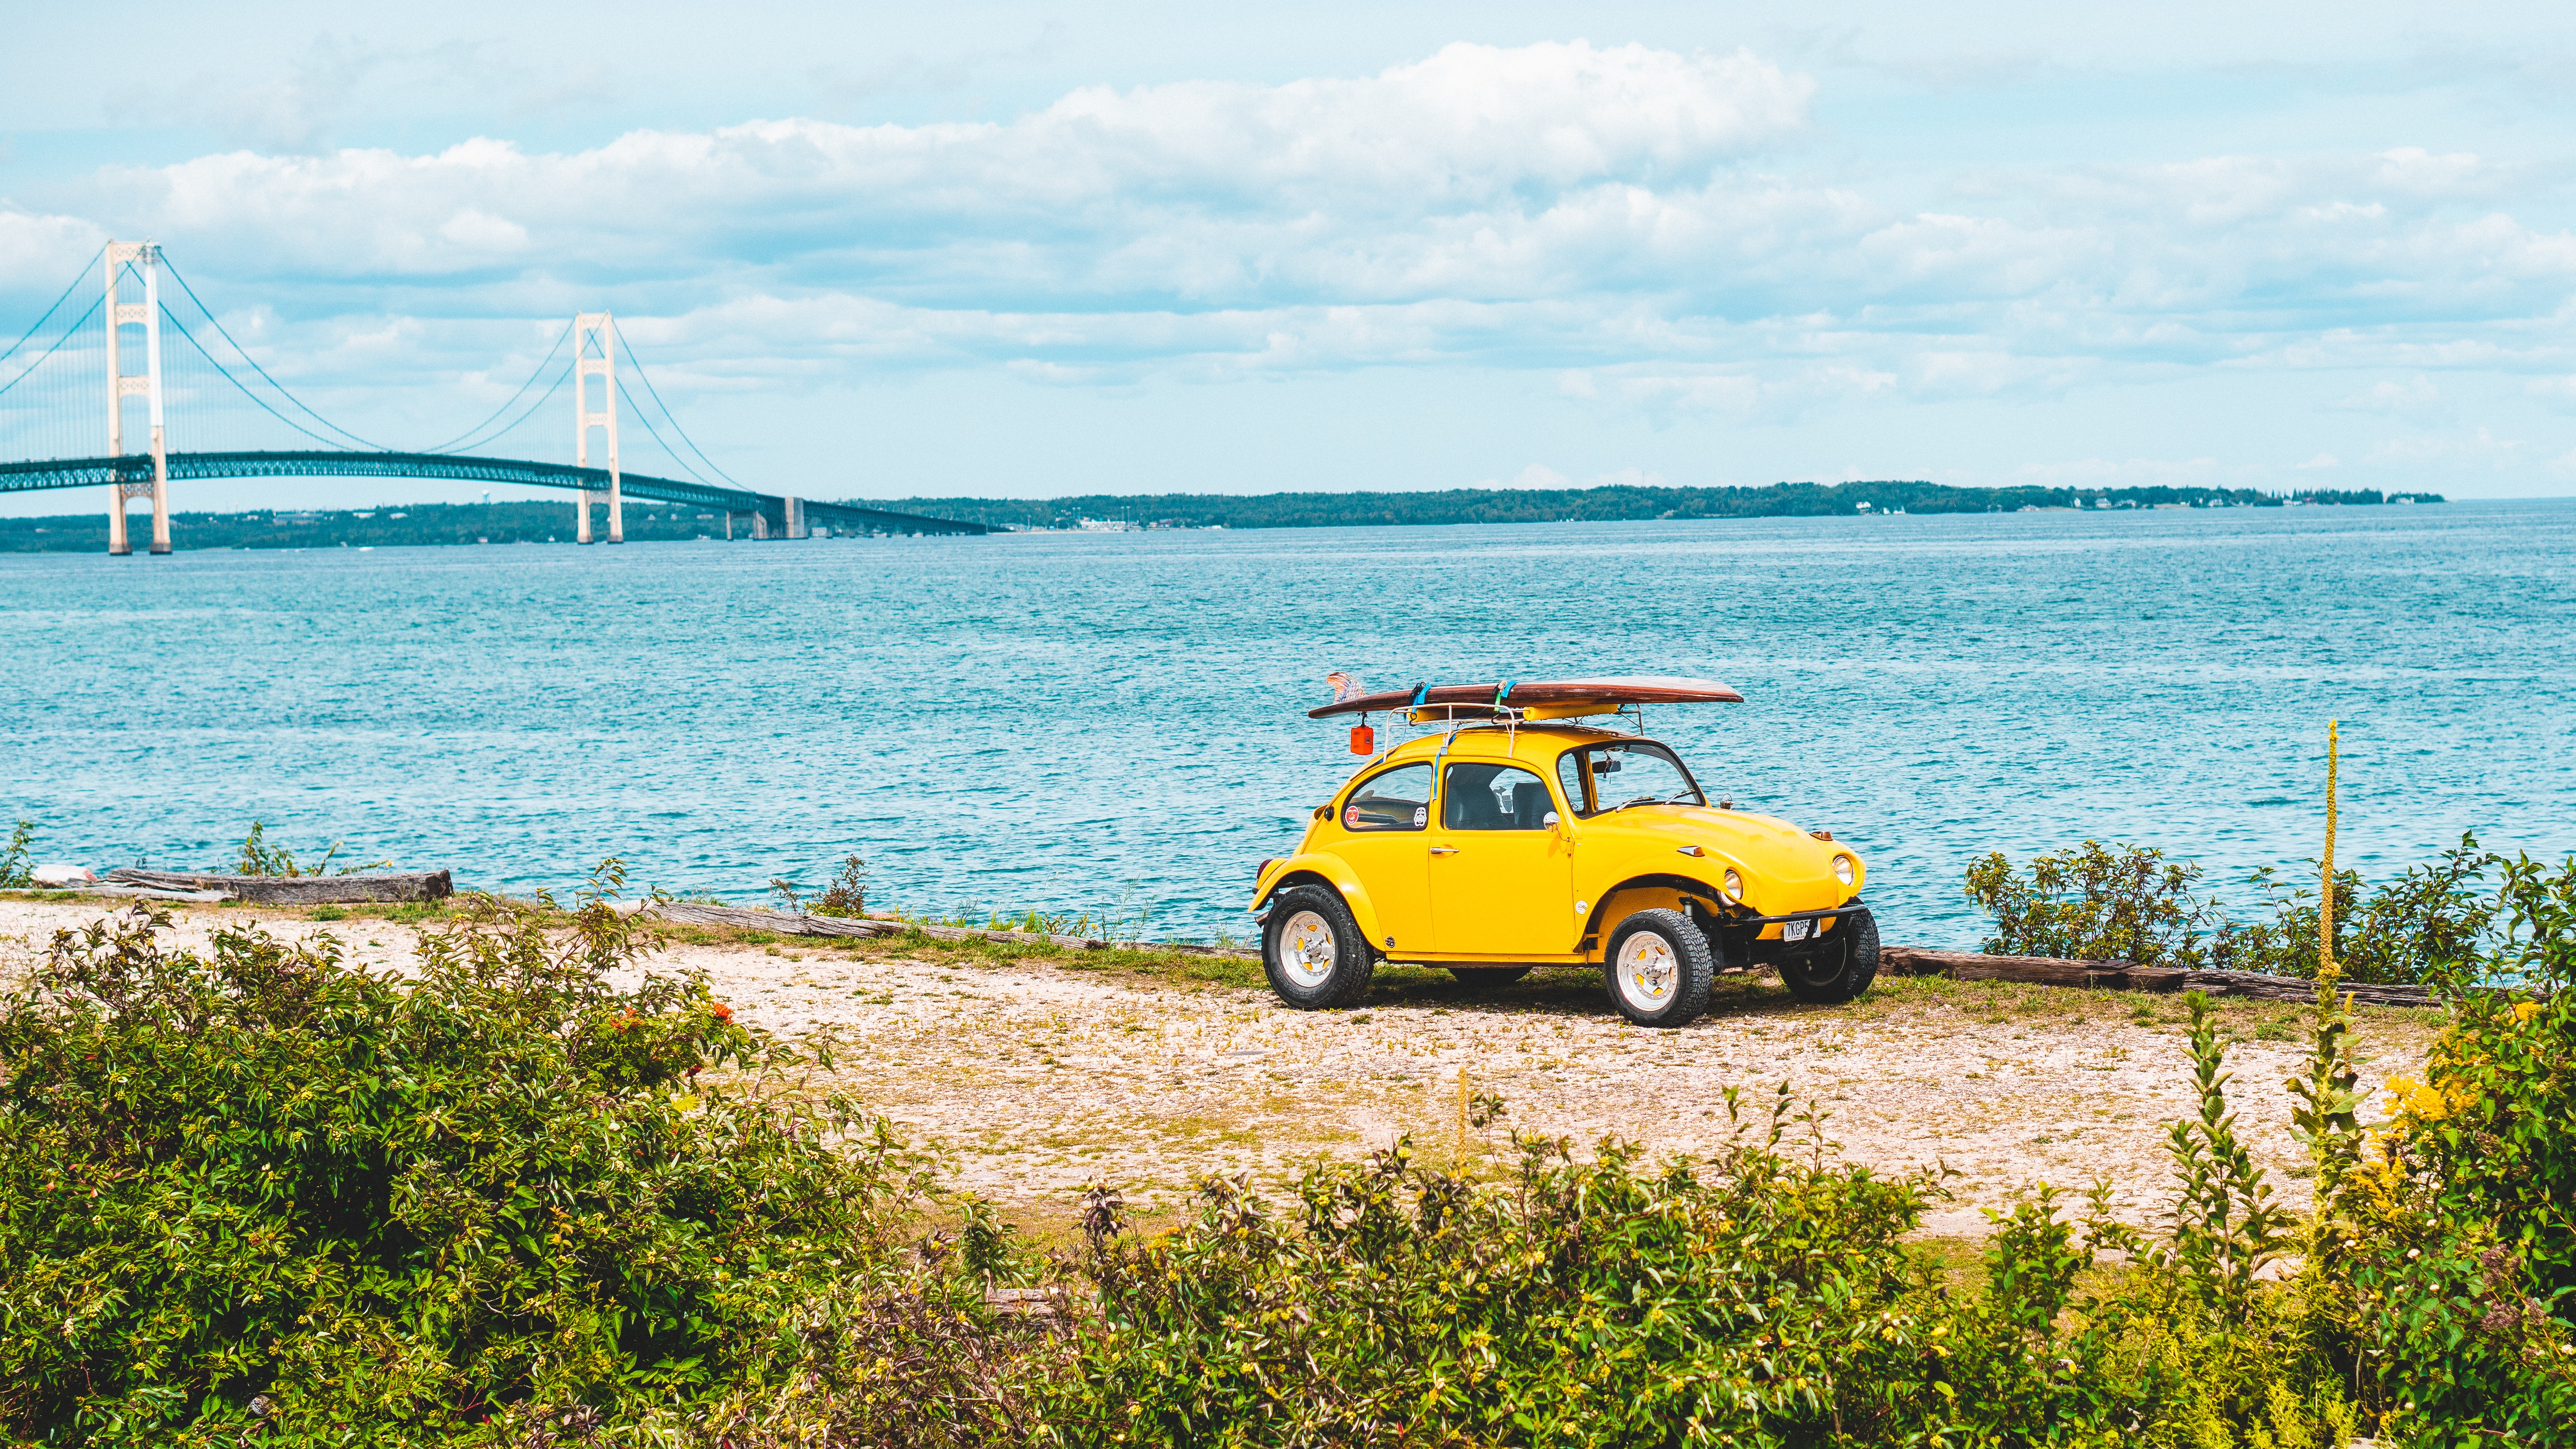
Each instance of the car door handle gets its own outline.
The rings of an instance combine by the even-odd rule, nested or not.
[[[1449,846],[1435,845],[1429,848],[1429,853],[1435,855],[1453,855],[1458,853],[1458,848]]]

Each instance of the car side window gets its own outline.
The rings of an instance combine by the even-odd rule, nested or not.
[[[1541,830],[1556,807],[1541,776],[1527,770],[1505,765],[1456,762],[1448,766],[1442,789],[1443,827],[1454,830]]]
[[[1386,770],[1362,783],[1345,804],[1340,819],[1345,828],[1354,831],[1416,830],[1427,828],[1433,769],[1429,763],[1411,763]]]
[[[1579,752],[1570,751],[1559,756],[1557,766],[1566,801],[1578,816],[1589,813],[1589,804],[1582,785],[1581,756]]]

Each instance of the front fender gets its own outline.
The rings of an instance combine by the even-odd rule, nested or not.
[[[1714,904],[1722,904],[1725,898],[1716,884],[1686,874],[1673,872],[1651,872],[1628,877],[1598,895],[1585,924],[1584,933],[1587,938],[1595,938],[1618,922],[1610,918],[1611,905],[1623,892],[1669,890],[1679,896],[1702,898]]]
[[[1309,852],[1272,861],[1259,875],[1248,912],[1261,912],[1282,887],[1311,880],[1325,884],[1339,893],[1358,926],[1363,939],[1372,942],[1382,939],[1379,922],[1367,892],[1356,871],[1342,858],[1327,852]]]

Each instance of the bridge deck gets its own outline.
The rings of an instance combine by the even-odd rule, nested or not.
[[[398,452],[259,451],[255,452],[174,452],[166,455],[167,474],[172,481],[258,477],[411,477],[606,492],[608,471],[539,461]],[[151,481],[153,463],[148,454],[0,463],[0,493]],[[784,530],[785,497],[624,472],[619,478],[622,496],[764,516]],[[800,500],[807,524],[893,533],[984,534],[994,531],[987,525],[835,503]]]

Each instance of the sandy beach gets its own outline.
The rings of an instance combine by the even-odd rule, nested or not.
[[[1791,1134],[1887,1173],[1940,1169],[1951,1196],[1925,1219],[1927,1235],[1979,1236],[1984,1216],[2041,1179],[2073,1192],[2108,1177],[2123,1216],[2150,1225],[2170,1204],[2166,1125],[2192,1110],[2180,999],[1991,983],[1888,979],[1848,1007],[1802,1007],[1769,981],[1727,977],[1709,1015],[1679,1032],[1638,1030],[1609,1011],[1593,973],[1544,970],[1503,991],[1471,990],[1420,968],[1388,969],[1363,1010],[1292,1012],[1262,990],[1068,956],[1013,959],[939,943],[820,945],[794,938],[768,943],[672,940],[652,961],[659,971],[698,971],[749,1023],[831,1054],[808,1085],[844,1089],[943,1159],[947,1178],[1040,1228],[1062,1223],[1084,1183],[1111,1183],[1148,1213],[1175,1210],[1207,1176],[1245,1174],[1276,1191],[1316,1159],[1356,1157],[1409,1135],[1422,1157],[1445,1164],[1460,1153],[1460,1081],[1507,1104],[1497,1129],[1464,1135],[1469,1158],[1491,1165],[1512,1130],[1590,1144],[1615,1136],[1657,1153],[1706,1153],[1730,1136],[1725,1089],[1737,1088],[1741,1117],[1760,1131],[1784,1082],[1794,1110]],[[2302,1006],[2221,1001],[2239,1129],[2293,1207],[2307,1199],[2284,1083],[2301,1061]],[[316,923],[301,912],[239,907],[175,907],[168,946],[203,950],[219,928],[333,934],[349,959],[401,971],[415,961],[416,927],[363,915]],[[101,900],[0,900],[0,976],[22,981],[57,930],[79,928],[115,907]],[[2420,1070],[2437,1014],[2362,1009],[2356,1039],[2367,1085]]]

